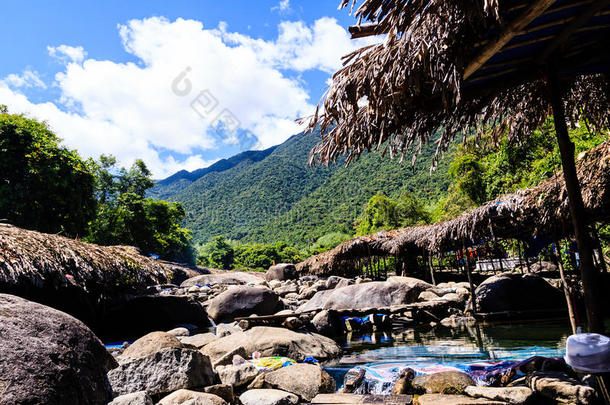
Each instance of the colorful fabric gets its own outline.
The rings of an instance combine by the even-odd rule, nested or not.
[[[249,360],[250,363],[254,365],[257,369],[262,370],[278,369],[279,368],[296,364],[295,360],[285,357],[263,357],[260,358]]]

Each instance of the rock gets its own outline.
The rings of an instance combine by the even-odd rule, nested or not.
[[[336,336],[342,334],[342,330],[341,319],[335,311],[329,310],[323,310],[314,316],[311,322],[317,333],[326,336]]]
[[[295,298],[298,294],[298,286],[294,284],[289,284],[278,288],[274,290],[278,295],[282,296],[286,296],[289,294],[294,294]]]
[[[561,291],[553,287],[542,278],[536,275],[530,274],[503,273],[486,279],[475,291],[477,309],[481,312],[490,312],[551,309],[565,308],[565,297]]]
[[[565,373],[557,372],[533,372],[526,377],[526,382],[529,387],[536,392],[544,396],[555,400],[561,403],[570,404],[579,404],[584,405],[594,403],[596,396],[596,392],[592,387],[582,384],[575,380],[569,377]]]
[[[133,393],[119,396],[107,405],[153,405],[153,401],[149,394],[145,391],[141,391]]]
[[[409,368],[402,369],[397,379],[392,388],[391,395],[402,395],[410,393],[412,390],[412,381],[415,375],[414,369]]]
[[[349,309],[377,308],[408,304],[416,301],[420,293],[432,286],[420,280],[406,277],[390,277],[386,282],[370,282],[352,285],[345,287],[319,292],[307,303],[299,307],[298,311],[301,312],[318,309],[332,309],[336,310]]]
[[[208,310],[209,316],[217,322],[223,322],[230,321],[237,317],[243,317],[248,316],[254,313],[258,315],[269,315],[274,314],[281,309],[282,305],[277,294],[265,287],[237,286],[226,291],[209,301]]]
[[[318,289],[317,288],[312,286],[312,287],[305,288],[298,296],[297,298],[301,300],[308,300],[312,298],[318,291]]]
[[[205,308],[193,298],[188,296],[174,296],[159,295],[155,296],[143,296],[132,299],[110,311],[104,320],[107,338],[122,339],[126,336],[141,336],[149,332],[170,330],[180,324],[192,324],[199,328],[208,327],[210,323]]]
[[[165,348],[182,348],[182,343],[174,336],[165,332],[152,332],[135,341],[123,351],[123,353],[118,357],[121,362],[129,361],[133,359],[142,358],[155,353]]]
[[[184,389],[203,387],[210,385],[214,382],[214,373],[208,357],[195,350],[175,348],[165,348],[155,353],[123,364],[108,373],[108,378],[115,396],[146,390],[152,395],[167,393],[180,389]]]
[[[270,267],[264,276],[266,281],[277,280],[283,281],[286,280],[292,280],[297,278],[297,273],[296,268],[294,264],[281,263]]]
[[[349,285],[349,279],[342,277],[332,275],[325,282],[325,288],[328,289],[333,289],[339,286],[340,282],[344,284],[340,286],[345,286]]]
[[[293,394],[279,390],[271,389],[256,389],[247,391],[240,396],[239,399],[242,405],[294,405],[298,403],[298,397]]]
[[[465,373],[454,371],[447,371],[426,375],[416,376],[412,381],[412,385],[415,390],[419,392],[447,394],[462,394],[467,386],[473,386],[477,384]]]
[[[242,285],[251,284],[256,285],[265,283],[265,279],[251,273],[241,272],[226,272],[222,273],[203,275],[190,278],[181,283],[180,288],[186,288],[197,285],[201,286],[218,284],[223,285]]]
[[[0,405],[25,404],[105,404],[111,399],[107,390],[106,373],[118,365],[92,331],[84,324],[71,316],[57,310],[12,295],[0,294]]]
[[[448,293],[439,298],[438,299],[457,304],[463,304],[465,301],[465,297],[463,297],[455,293]]]
[[[220,384],[214,384],[216,385],[209,386],[204,388],[204,392],[215,395],[223,399],[229,403],[235,403],[234,392],[232,385]]]
[[[157,405],[182,405],[180,404],[189,405],[228,405],[228,403],[222,398],[216,395],[183,389],[181,389],[163,398]]]
[[[198,334],[191,336],[179,336],[177,337],[180,342],[185,345],[190,345],[198,349],[212,342],[218,338],[215,334],[211,333],[201,333],[203,334]]]
[[[468,396],[476,398],[483,398],[491,400],[499,401],[514,405],[521,405],[527,403],[532,397],[534,393],[529,387],[489,387],[467,386],[464,391]]]
[[[285,356],[300,361],[309,356],[314,357],[319,360],[333,359],[341,354],[341,349],[332,339],[313,333],[294,332],[283,328],[269,327],[255,327],[246,331],[236,333],[222,338],[204,347],[201,352],[210,357],[213,362],[237,347],[243,346],[247,353],[260,352],[262,356]]]
[[[414,405],[504,405],[507,403],[481,398],[472,398],[467,396],[461,395],[430,394],[426,394],[418,397],[414,400]]]
[[[318,394],[330,393],[334,393],[336,389],[334,379],[319,366],[310,364],[298,364],[281,368],[265,375],[264,379],[265,385],[271,388],[277,389],[289,392],[299,396],[303,400],[309,402]]]
[[[471,326],[476,325],[476,320],[474,317],[460,316],[452,315],[449,317],[441,319],[441,325],[448,327]]]
[[[188,329],[184,327],[179,327],[171,330],[167,331],[168,334],[178,337],[186,337],[190,336],[190,333]]]
[[[268,284],[271,289],[273,289],[278,288],[282,286],[282,282],[279,280],[271,280],[267,282],[269,283]]]
[[[439,298],[439,296],[430,290],[429,290],[421,292],[418,297],[418,301],[424,302],[422,301],[428,301]]]
[[[216,327],[216,336],[220,338],[237,332],[241,332],[242,330],[238,325],[234,324],[218,324]]]
[[[249,357],[249,356],[244,347],[240,345],[240,346],[236,347],[232,350],[228,352],[214,362],[213,365],[214,368],[221,366],[233,364],[233,360],[235,356],[239,356],[243,358]]]
[[[216,369],[222,383],[225,384],[230,385],[236,388],[249,384],[259,373],[256,367],[250,363],[243,363],[245,364],[235,365],[218,366]]]

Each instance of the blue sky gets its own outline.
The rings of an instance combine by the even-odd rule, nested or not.
[[[346,10],[337,11],[338,1],[307,0],[241,1],[222,2],[202,0],[156,1],[10,1],[0,0],[0,46],[4,60],[0,67],[0,104],[7,104],[10,111],[46,121],[69,147],[78,149],[84,157],[96,157],[103,153],[116,155],[122,164],[129,165],[136,158],[143,158],[159,178],[181,169],[193,170],[248,148],[264,148],[281,142],[300,130],[293,119],[309,114],[322,95],[330,76],[340,65],[340,56],[367,43],[350,40],[345,28],[354,21]]]

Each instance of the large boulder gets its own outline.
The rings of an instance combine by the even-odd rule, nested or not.
[[[181,404],[190,405],[227,405],[227,402],[223,399],[216,395],[183,389],[181,389],[163,398],[157,405],[183,405]]]
[[[265,275],[265,279],[268,281],[275,280],[285,281],[286,280],[292,280],[297,278],[297,273],[295,264],[282,263],[280,264],[274,265],[269,268]]]
[[[555,309],[565,307],[565,299],[562,292],[545,281],[542,277],[532,274],[503,273],[491,277],[485,280],[475,291],[477,310],[481,312],[494,312],[511,311],[534,310]]]
[[[241,346],[248,353],[259,351],[262,356],[285,356],[300,361],[310,356],[320,360],[324,360],[338,357],[341,353],[341,349],[332,339],[313,333],[295,332],[287,329],[274,327],[255,327],[246,331],[234,333],[219,339],[205,346],[200,352],[210,357],[213,363],[230,352]]]
[[[461,395],[432,394],[426,394],[417,397],[416,404],[419,405],[506,405],[506,402],[486,399],[484,398],[472,398],[467,396]]]
[[[89,328],[75,318],[57,310],[12,295],[0,294],[0,405],[25,404],[106,404],[110,398],[107,388],[106,372],[117,366],[116,362]]]
[[[418,392],[424,393],[457,394],[462,394],[466,387],[476,385],[472,378],[465,373],[454,371],[446,371],[432,374],[416,376],[411,383],[413,388]]]
[[[535,372],[528,375],[526,379],[527,385],[534,391],[559,403],[568,404],[587,405],[595,403],[596,399],[596,391],[592,387],[583,384],[561,372]]]
[[[269,315],[274,314],[283,307],[278,295],[271,290],[265,287],[238,286],[231,288],[209,301],[208,308],[208,315],[217,322],[228,322],[238,317],[248,316],[252,314],[263,315]]]
[[[153,401],[150,395],[145,391],[140,391],[134,393],[122,395],[116,398],[111,402],[107,405],[154,405]]]
[[[108,378],[115,395],[122,395],[139,391],[146,391],[153,395],[168,393],[179,389],[200,388],[213,384],[215,376],[209,358],[195,350],[169,347],[145,357],[139,358],[123,364],[108,373]]]
[[[318,394],[334,393],[336,390],[334,379],[325,371],[320,366],[309,364],[297,364],[290,366],[281,368],[275,371],[269,373],[264,376],[265,385],[271,388],[277,389],[289,392],[299,396],[303,400],[309,402]]]
[[[293,394],[284,391],[272,389],[255,389],[244,392],[239,398],[241,404],[246,405],[295,405],[299,402],[297,396]]]
[[[209,319],[204,307],[193,298],[185,296],[158,296],[141,296],[132,299],[110,311],[105,318],[104,334],[108,340],[121,339],[132,336],[141,336],[149,332],[173,329],[176,325],[191,324],[201,328],[210,326]]]
[[[345,287],[319,292],[307,303],[299,307],[299,312],[304,312],[317,309],[332,309],[336,310],[351,309],[376,308],[387,307],[407,304],[416,302],[420,293],[432,287],[431,285],[418,279],[406,277],[392,277],[384,282],[372,282],[350,285]]]
[[[214,284],[227,285],[244,285],[251,284],[256,285],[265,283],[264,277],[263,278],[251,273],[241,272],[225,272],[223,273],[218,273],[198,276],[188,279],[181,283],[180,287],[185,288],[195,286],[216,285]]]
[[[127,347],[120,356],[122,362],[128,361],[139,358],[142,358],[155,353],[165,348],[178,348],[182,347],[182,343],[178,339],[178,338],[165,332],[152,332],[136,340],[129,347]]]
[[[476,398],[483,398],[491,400],[500,401],[513,405],[522,405],[530,402],[535,393],[530,388],[526,387],[492,387],[470,386],[465,388],[465,392],[468,396]]]

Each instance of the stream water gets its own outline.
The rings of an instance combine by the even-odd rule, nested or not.
[[[549,357],[562,357],[565,352],[565,342],[570,333],[569,325],[565,320],[527,322],[495,324],[456,328],[446,328],[439,326],[433,328],[425,327],[364,335],[348,335],[342,343],[346,354],[338,361],[326,365],[326,370],[335,378],[338,389],[342,386],[346,372],[355,366],[366,366],[368,370],[378,371],[382,376],[395,368],[406,366],[424,368],[461,366],[466,364],[486,361],[507,360],[523,360],[535,355]],[[371,393],[384,394],[388,388],[387,383],[384,387],[378,386]]]

